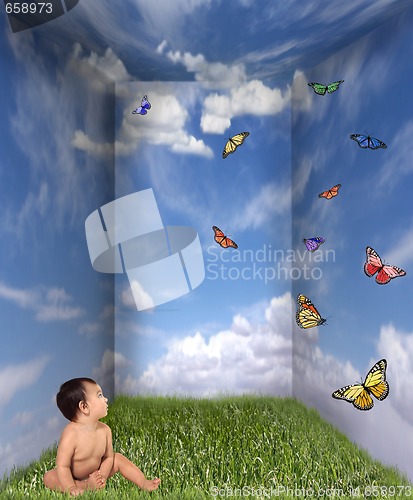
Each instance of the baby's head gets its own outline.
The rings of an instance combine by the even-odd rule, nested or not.
[[[79,403],[86,402],[86,393],[87,389],[86,384],[90,384],[97,385],[93,379],[88,378],[78,378],[72,379],[62,384],[56,398],[57,406],[66,418],[71,421],[75,421],[79,411]]]

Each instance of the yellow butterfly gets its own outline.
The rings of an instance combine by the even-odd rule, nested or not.
[[[364,383],[346,386],[332,393],[332,397],[338,399],[342,399],[353,404],[358,410],[370,410],[374,405],[374,404],[371,394],[381,401],[387,397],[389,393],[389,385],[386,379],[386,373],[387,361],[384,358],[375,364],[368,373],[365,379]]]
[[[232,137],[230,137],[223,151],[222,157],[225,159],[228,155],[232,153],[236,150],[238,146],[242,145],[245,139],[250,133],[248,132],[242,132]]]
[[[326,321],[326,319],[322,318],[318,311],[313,304],[310,299],[305,296],[301,294],[297,296],[298,307],[298,311],[296,314],[296,322],[300,328],[305,329],[315,327],[324,324]]]

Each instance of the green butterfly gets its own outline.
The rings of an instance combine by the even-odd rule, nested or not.
[[[326,92],[331,93],[335,92],[339,87],[342,82],[344,82],[344,80],[340,80],[332,83],[328,85],[327,86],[322,84],[313,82],[314,83],[308,83],[308,85],[312,87],[315,93],[319,94],[320,95],[324,95]]]

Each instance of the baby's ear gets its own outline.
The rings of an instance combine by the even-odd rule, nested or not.
[[[84,412],[87,411],[88,407],[87,403],[83,400],[79,402],[79,409]]]

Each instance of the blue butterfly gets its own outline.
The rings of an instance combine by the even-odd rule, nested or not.
[[[311,252],[313,252],[319,248],[321,244],[325,243],[325,239],[321,237],[315,237],[307,239],[305,238],[304,237],[303,241],[306,246],[307,249]]]
[[[351,139],[356,141],[360,148],[369,148],[374,150],[376,149],[383,148],[387,148],[387,145],[385,143],[378,139],[367,135],[358,134],[354,134],[350,135]]]
[[[143,115],[147,114],[147,110],[151,109],[151,105],[147,99],[147,95],[145,95],[142,100],[141,102],[141,106],[136,109],[133,112],[132,110],[132,114],[139,114]]]

